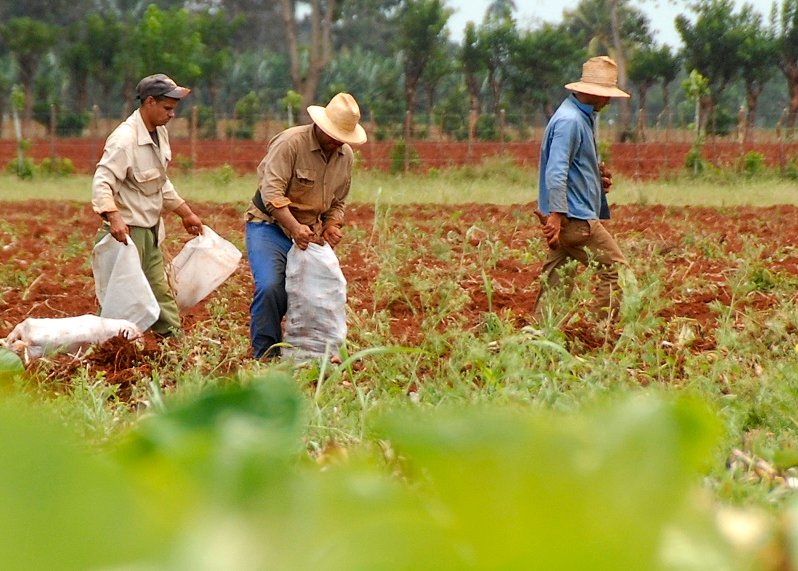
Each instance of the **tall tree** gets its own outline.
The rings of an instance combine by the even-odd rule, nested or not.
[[[663,109],[662,114],[667,117],[667,123],[669,129],[670,127],[670,86],[678,75],[682,67],[682,57],[678,54],[671,51],[670,47],[664,46],[661,51],[660,74],[660,83],[662,91],[663,105]]]
[[[439,46],[437,50],[433,53],[423,71],[421,77],[421,84],[424,92],[427,121],[427,127],[431,126],[436,98],[439,87],[444,78],[451,75],[455,70],[455,65],[456,57],[453,53],[453,48],[448,42]]]
[[[759,98],[765,86],[777,70],[778,54],[776,41],[771,31],[764,26],[760,15],[752,10],[744,9],[741,15],[743,28],[742,41],[738,46],[738,50],[741,66],[740,72],[746,89],[746,114],[744,142],[750,144],[753,140]]]
[[[206,0],[204,8],[210,10],[215,10],[226,15],[230,21],[241,21],[235,43],[235,52],[240,53],[250,53],[264,50],[276,52],[284,52],[287,40],[286,32],[282,24],[282,6],[278,0]]]
[[[14,65],[9,55],[5,54],[0,51],[0,132],[2,132],[3,123],[3,119],[6,113],[6,108],[13,83],[15,72]]]
[[[482,52],[478,34],[474,23],[469,21],[466,25],[460,57],[461,61],[465,84],[469,99],[470,123],[469,134],[472,139],[474,135],[473,129],[481,110],[480,96],[483,82],[482,78],[485,67],[484,63],[485,58]]]
[[[119,102],[120,98],[124,101],[125,92],[119,90],[120,84],[124,84],[119,64],[123,53],[127,53],[127,48],[133,44],[125,38],[133,35],[134,29],[128,25],[111,12],[101,14],[96,12],[88,15],[85,20],[87,43],[91,48],[88,52],[88,67],[90,79],[98,86],[99,94],[95,95],[92,102],[105,112],[109,112],[112,106],[120,108]]]
[[[712,116],[717,102],[729,84],[740,76],[742,61],[740,57],[739,46],[745,39],[746,28],[744,24],[744,16],[735,13],[733,0],[700,0],[692,7],[696,14],[696,19],[693,23],[684,15],[677,16],[675,23],[684,45],[682,52],[687,70],[697,70],[708,82],[708,92],[701,96],[700,101],[701,130],[705,130],[707,123]]]
[[[497,0],[487,8],[483,23],[478,32],[478,41],[485,58],[486,65],[488,72],[487,82],[492,96],[492,111],[496,117],[500,112],[502,104],[501,99],[503,88],[506,80],[509,61],[518,39],[518,35],[512,13],[514,5],[512,1],[506,2]]]
[[[305,109],[308,103],[315,101],[320,77],[324,69],[332,60],[332,25],[336,7],[336,0],[310,0],[310,11],[307,17],[309,25],[308,43],[303,46],[300,41],[299,26],[297,19],[297,8],[298,0],[280,0],[284,28],[286,35],[291,77],[294,90],[302,96],[303,102],[300,119],[304,122],[307,118]]]
[[[70,90],[74,95],[74,110],[80,113],[85,111],[88,107],[88,84],[90,76],[92,53],[95,48],[90,42],[88,20],[71,24],[62,40],[60,61],[69,73]]]
[[[359,48],[364,51],[375,53],[385,57],[391,56],[392,40],[395,34],[395,13],[402,0],[339,0],[340,7],[333,28],[333,43],[335,52],[350,51]]]
[[[441,0],[404,0],[398,17],[397,46],[401,52],[405,78],[405,99],[406,103],[405,138],[411,139],[413,131],[413,118],[416,105],[418,85],[428,61],[446,45],[448,34],[446,25],[452,11],[446,8]]]
[[[580,70],[586,54],[581,39],[566,32],[564,26],[546,23],[538,29],[521,34],[511,58],[510,73],[508,79],[508,89],[520,109],[526,112],[532,112],[537,109],[543,112],[545,119],[549,119],[562,99],[565,91],[564,85],[574,80],[574,73]]]
[[[34,82],[37,70],[43,57],[48,53],[55,44],[59,31],[58,27],[27,17],[12,19],[0,27],[0,37],[3,41],[6,48],[14,59],[18,70],[19,81],[22,85],[25,97],[25,103],[23,125],[27,127],[32,117],[34,101]]]
[[[791,133],[794,128],[798,112],[798,0],[781,0],[780,10],[774,2],[771,14],[771,25],[775,38],[778,55],[778,67],[784,75],[787,81],[789,96],[787,126]]]
[[[664,108],[668,107],[668,84],[673,81],[681,66],[679,58],[673,55],[669,46],[656,47],[652,45],[639,47],[631,52],[628,69],[629,79],[637,88],[639,102],[638,113],[638,136],[645,141],[646,118],[648,110],[646,106],[648,90],[659,81],[663,87],[663,96]]]
[[[68,27],[70,24],[81,21],[95,6],[93,0],[19,0],[0,2],[0,22],[7,22],[16,18],[28,18],[52,25]]]
[[[388,57],[359,48],[338,53],[323,74],[321,83],[324,87],[319,94],[321,101],[327,101],[340,91],[346,91],[352,94],[358,101],[363,118],[368,114],[373,123],[375,115],[378,120],[389,118],[402,117],[402,67],[397,57]]]
[[[202,71],[200,63],[203,50],[202,38],[196,18],[185,9],[164,11],[153,4],[147,8],[138,28],[137,43],[144,76],[153,73],[166,73],[178,81],[191,85],[201,76]]]
[[[207,88],[208,103],[214,112],[218,111],[217,104],[220,81],[224,81],[224,72],[227,68],[232,57],[232,50],[233,38],[244,19],[240,17],[230,19],[227,14],[221,11],[206,11],[195,15],[195,21],[199,34],[199,38],[202,45],[202,51],[199,61],[199,65],[201,69],[201,79]]]

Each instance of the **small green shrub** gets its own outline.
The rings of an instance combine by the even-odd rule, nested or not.
[[[13,174],[23,179],[29,179],[33,178],[35,167],[33,160],[25,156],[21,162],[17,159],[13,159],[7,163],[6,170],[8,173]]]
[[[685,166],[689,171],[690,173],[701,174],[707,170],[707,164],[701,155],[701,146],[693,146],[687,154],[685,160]]]
[[[39,166],[39,170],[43,174],[54,176],[65,176],[74,174],[76,171],[74,164],[71,159],[64,157],[47,157],[42,160]]]
[[[239,139],[252,139],[254,136],[255,126],[262,112],[262,106],[260,98],[254,91],[250,91],[248,94],[238,100],[235,105],[235,111],[238,122],[238,126],[227,128],[227,136]]]
[[[402,140],[398,140],[391,150],[390,157],[391,162],[390,170],[391,174],[397,174],[403,172],[405,169],[405,153],[406,143]],[[409,155],[408,160],[408,166],[410,170],[418,168],[421,164],[420,156],[416,150],[411,147],[408,151]]]
[[[190,157],[182,155],[176,155],[173,159],[172,163],[176,165],[181,173],[185,175],[190,174],[194,167],[194,164]]]
[[[212,171],[212,177],[215,184],[219,186],[226,186],[230,184],[235,177],[235,172],[232,166],[228,164],[225,164]]]
[[[476,138],[483,141],[499,140],[499,132],[495,116],[486,114],[481,114],[477,120],[476,129]]]
[[[91,114],[88,112],[64,112],[59,114],[56,123],[56,131],[61,136],[80,136],[88,125],[91,119]]]
[[[749,151],[743,156],[741,166],[742,173],[748,178],[762,174],[763,174],[766,169],[764,154],[754,151]]]

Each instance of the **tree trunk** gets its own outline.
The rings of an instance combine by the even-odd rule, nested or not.
[[[613,47],[615,52],[615,60],[618,70],[618,83],[621,89],[626,89],[627,78],[625,54],[620,34],[620,26],[618,18],[618,0],[610,0],[610,17]],[[631,119],[630,102],[629,98],[622,98],[619,102],[619,116],[620,128],[616,133],[616,140],[623,140],[624,134],[629,132]]]
[[[480,92],[479,83],[475,76],[471,75],[466,77],[466,83],[469,95],[469,140],[472,140],[475,135],[475,126],[479,116],[481,107],[480,105],[479,92]]]
[[[428,132],[432,129],[432,119],[434,107],[435,95],[435,88],[428,85],[426,85],[425,93],[426,101],[427,120],[426,121]]]
[[[502,90],[501,81],[499,77],[500,71],[497,69],[490,68],[488,75],[488,82],[493,101],[492,109],[495,117],[498,117],[501,107],[501,92]]]
[[[409,171],[410,165],[410,144],[413,134],[413,127],[414,113],[417,89],[417,79],[408,78],[405,83],[406,109],[404,129],[404,172]]]
[[[646,119],[645,115],[646,111],[646,106],[647,92],[651,85],[651,81],[642,81],[638,87],[639,105],[638,110],[637,133],[637,137],[640,142],[645,141],[646,137],[645,131],[646,127]]]
[[[746,101],[748,112],[745,121],[745,129],[743,141],[743,145],[751,145],[754,141],[754,131],[756,114],[758,103],[758,99],[763,88],[751,85],[747,87]]]
[[[792,138],[793,132],[798,114],[798,65],[792,64],[782,68],[787,79],[789,95],[788,110],[788,114],[786,124],[788,140]]]
[[[711,96],[702,96],[699,103],[700,111],[698,130],[706,134],[709,122],[714,106],[714,102]]]
[[[321,74],[331,60],[332,50],[331,35],[333,14],[335,7],[335,0],[311,0],[309,62],[306,70],[302,70],[295,15],[295,0],[280,0],[283,20],[287,41],[291,79],[294,90],[302,96],[303,104],[300,109],[299,121],[306,124],[309,120],[306,109],[307,105],[311,104],[316,100],[318,86]]]
[[[23,90],[25,95],[24,112],[22,124],[22,133],[29,133],[29,129],[32,121],[34,96],[33,87],[33,83],[23,83]]]
[[[299,53],[297,42],[297,36],[294,9],[294,4],[292,0],[281,0],[281,11],[286,37],[289,60],[289,68],[292,84],[296,90],[301,84]]]
[[[413,137],[413,122],[417,88],[416,82],[407,79],[405,86],[406,106],[407,111],[405,121],[404,131],[405,135],[406,143]]]

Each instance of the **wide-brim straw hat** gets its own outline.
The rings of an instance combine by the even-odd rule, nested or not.
[[[359,123],[360,117],[359,105],[349,93],[338,93],[330,101],[326,107],[314,105],[307,107],[307,111],[314,123],[328,135],[339,142],[351,144],[361,144],[366,142],[367,138],[366,132]]]
[[[628,93],[618,88],[617,83],[617,65],[612,59],[606,56],[598,56],[590,59],[583,64],[582,71],[582,77],[580,81],[565,85],[565,88],[572,91],[607,97],[630,98]]]

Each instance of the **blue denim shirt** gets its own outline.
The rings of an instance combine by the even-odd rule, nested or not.
[[[601,182],[598,153],[595,138],[594,106],[581,103],[572,94],[560,106],[550,120],[545,130],[541,148],[539,183],[539,209],[547,215],[553,212],[563,213],[572,218],[588,220],[609,218],[609,211]]]

